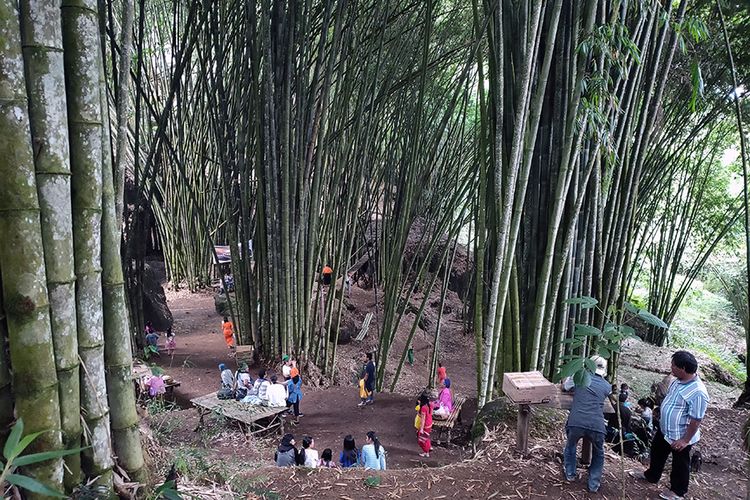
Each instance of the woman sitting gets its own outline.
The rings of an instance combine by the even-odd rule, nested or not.
[[[437,400],[432,402],[431,405],[433,409],[433,416],[438,419],[447,419],[450,415],[453,409],[453,397],[450,389],[451,385],[451,380],[446,377],[441,384],[441,389]]]
[[[274,457],[276,465],[280,467],[295,466],[297,461],[297,450],[295,446],[295,440],[292,434],[287,433],[283,437],[275,453]]]
[[[373,430],[366,433],[366,444],[363,446],[361,454],[363,464],[366,469],[381,470],[386,470],[385,451],[381,445],[377,436]]]
[[[235,381],[234,376],[231,371],[224,363],[219,363],[218,367],[220,371],[221,381],[221,388],[226,389],[233,390]]]

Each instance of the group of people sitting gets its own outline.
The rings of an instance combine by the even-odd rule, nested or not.
[[[279,380],[275,373],[266,379],[267,373],[266,369],[260,369],[257,373],[257,378],[253,380],[246,363],[242,363],[234,374],[224,363],[219,364],[221,383],[220,389],[217,393],[218,399],[234,399],[240,402],[277,408],[291,407],[296,418],[303,416],[298,407],[303,396],[302,389],[302,380],[295,361],[284,355],[284,364],[282,368],[283,380]]]
[[[309,436],[303,437],[301,449],[297,449],[295,439],[292,434],[285,434],[282,439],[275,453],[274,458],[276,465],[281,467],[292,466],[302,466],[312,468],[339,468],[361,467],[374,470],[386,470],[386,453],[374,431],[368,431],[365,438],[366,443],[361,450],[357,448],[355,440],[352,435],[345,436],[338,462],[333,461],[333,451],[328,447],[319,455],[315,445],[315,439]]]
[[[614,444],[613,449],[616,453],[620,452],[620,437],[622,433],[623,453],[631,458],[647,456],[654,435],[653,416],[654,401],[653,397],[640,398],[636,405],[629,401],[630,391],[628,384],[622,383],[618,394],[616,386],[612,385],[612,393],[617,395],[617,401],[619,413],[619,419],[617,412],[606,414],[606,428],[605,441]]]

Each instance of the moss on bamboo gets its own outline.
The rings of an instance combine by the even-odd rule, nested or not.
[[[25,0],[23,4],[21,20],[29,102],[30,121],[40,207],[53,339],[59,386],[60,407],[63,442],[66,448],[79,448],[82,431],[80,421],[80,394],[76,315],[69,150],[65,93],[65,77],[59,2],[42,2]],[[68,492],[81,481],[80,454],[66,456],[65,485]]]

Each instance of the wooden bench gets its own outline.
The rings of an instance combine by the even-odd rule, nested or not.
[[[440,445],[443,432],[447,431],[448,437],[447,443],[450,444],[452,431],[456,423],[457,422],[461,422],[460,414],[462,406],[466,402],[466,397],[462,396],[454,396],[452,411],[447,419],[441,419],[433,418],[433,429],[438,429],[437,442]]]

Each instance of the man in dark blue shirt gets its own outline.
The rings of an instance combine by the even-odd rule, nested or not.
[[[606,430],[605,421],[603,415],[603,404],[605,400],[611,393],[611,386],[602,376],[606,374],[607,366],[606,360],[599,356],[595,356],[591,359],[596,363],[596,373],[591,377],[591,381],[588,387],[576,387],[572,406],[566,427],[568,440],[564,452],[564,464],[566,480],[571,481],[576,479],[576,469],[577,461],[576,454],[578,441],[582,438],[588,438],[592,444],[592,457],[589,469],[588,490],[593,493],[599,490],[604,463],[604,441]]]

